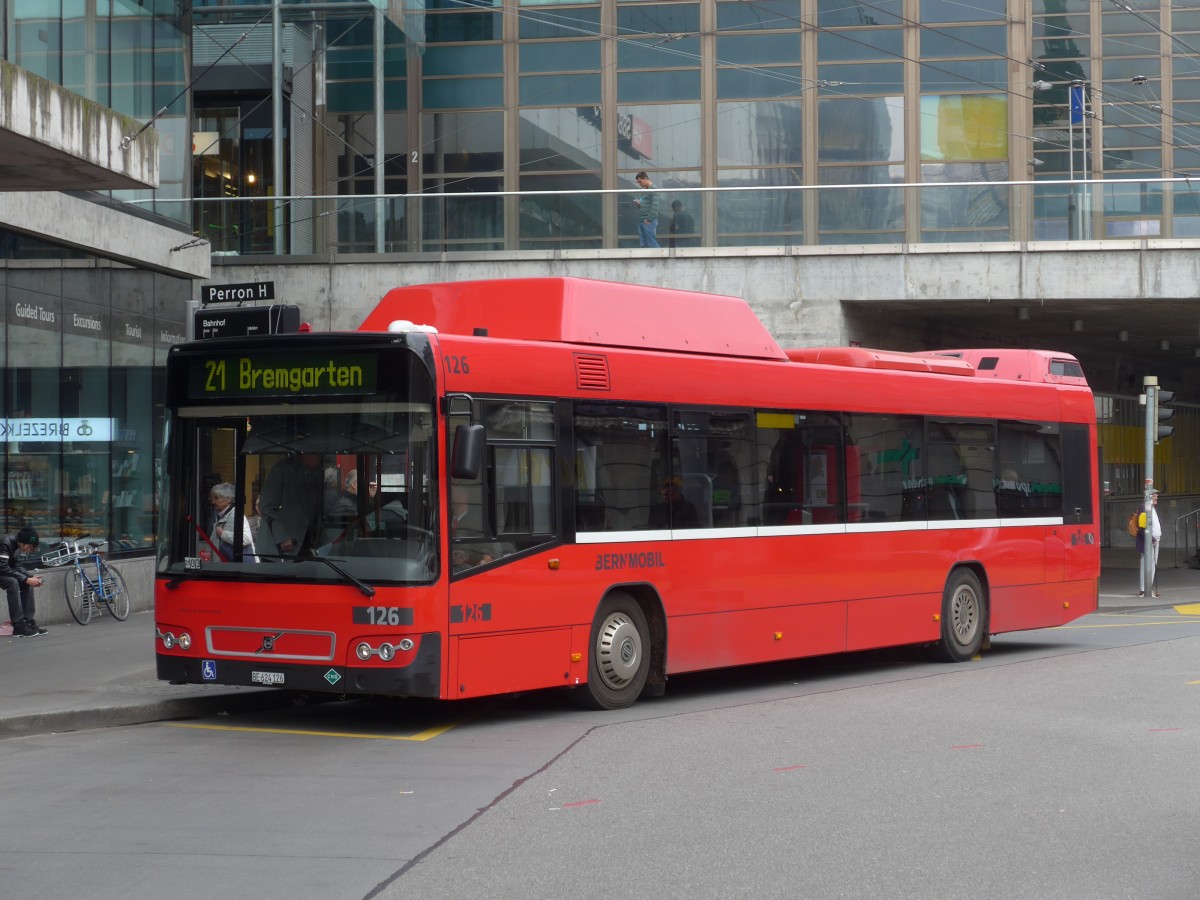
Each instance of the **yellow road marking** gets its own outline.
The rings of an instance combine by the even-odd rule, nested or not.
[[[1200,616],[1200,604],[1187,604],[1173,607],[1180,615],[1196,616]]]
[[[424,742],[447,732],[459,723],[455,722],[442,726],[431,728],[413,735],[386,735],[340,732],[277,728],[220,725],[176,722],[160,723],[170,727],[223,731],[272,734],[350,738],[359,739],[405,741]]]
[[[1134,627],[1142,627],[1160,625],[1171,625],[1175,626],[1188,625],[1195,625],[1200,623],[1181,620],[1161,620],[1159,621],[1146,621],[1106,624],[1080,625],[1069,625],[1057,626],[1056,630],[1115,628]]]
[[[1200,680],[1195,680],[1197,681],[1190,681],[1185,683],[1185,684],[1190,685],[1200,685]]]

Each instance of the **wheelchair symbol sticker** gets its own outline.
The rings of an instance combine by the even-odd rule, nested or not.
[[[202,678],[207,681],[215,680],[217,676],[216,668],[216,664],[214,660],[204,660],[202,663]]]

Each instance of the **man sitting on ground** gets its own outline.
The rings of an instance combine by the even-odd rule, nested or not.
[[[23,637],[43,635],[47,633],[47,629],[38,626],[35,620],[35,603],[33,589],[43,584],[43,579],[26,571],[20,564],[21,557],[34,553],[40,542],[37,532],[29,527],[23,527],[14,534],[0,538],[0,587],[6,592],[10,618],[14,636]]]

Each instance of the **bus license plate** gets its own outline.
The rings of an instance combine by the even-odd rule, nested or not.
[[[285,674],[280,672],[251,671],[251,681],[253,684],[274,685],[283,685],[285,682]]]

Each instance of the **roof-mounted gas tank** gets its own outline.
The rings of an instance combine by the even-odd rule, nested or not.
[[[1078,360],[1070,354],[1054,351],[1011,348],[996,349],[964,349],[932,351],[922,355],[958,358],[970,363],[975,370],[977,377],[988,377],[1007,380],[1041,383],[1088,385],[1082,367]]]
[[[390,290],[361,325],[360,331],[387,331],[392,323],[401,319],[413,324],[408,331],[427,324],[441,333],[486,336],[496,338],[560,342],[782,360],[788,358],[745,301],[735,297],[576,278],[560,277],[451,282],[408,286]]]
[[[820,348],[790,348],[786,351],[789,358],[795,362],[842,366],[852,368],[865,368],[966,376],[973,376],[975,372],[970,364],[958,359],[934,357],[923,353],[913,353],[856,347],[824,347]]]

